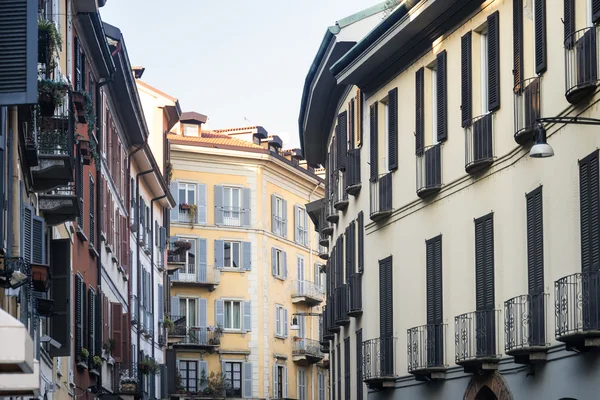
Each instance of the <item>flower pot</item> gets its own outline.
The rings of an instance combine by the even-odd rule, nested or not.
[[[54,314],[55,304],[53,299],[48,299],[38,298],[37,301],[37,307],[36,307],[39,315],[43,317],[50,317]]]
[[[49,288],[50,283],[48,267],[47,265],[37,264],[31,264],[32,281],[34,290],[41,292],[47,292]]]
[[[124,392],[136,392],[137,390],[137,383],[131,382],[127,382],[125,383],[121,383],[121,391]]]
[[[49,60],[50,33],[49,31],[45,30],[38,30],[38,63],[47,64]]]
[[[45,117],[49,117],[53,116],[56,108],[56,104],[50,95],[46,93],[42,93],[44,94],[40,94],[38,103],[40,110],[41,116]]]
[[[189,210],[189,208],[190,208],[188,204],[181,204],[180,207],[181,210]]]
[[[73,101],[73,105],[75,106],[77,113],[77,118],[79,123],[85,123],[87,122],[85,116],[85,104],[86,100],[84,94],[81,92],[73,92],[72,97]]]

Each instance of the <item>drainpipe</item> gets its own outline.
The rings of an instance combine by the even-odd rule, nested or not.
[[[152,299],[151,303],[152,307],[152,314],[154,317],[154,256],[154,252],[155,242],[150,246],[151,252],[151,258],[152,272],[151,270]],[[166,192],[164,195],[156,197],[151,199],[150,208],[151,218],[150,216],[151,224],[151,238],[153,242],[155,235],[154,228],[155,224],[153,223],[154,219],[153,214],[153,202],[157,201],[167,197]],[[155,340],[153,334],[152,339],[152,358],[154,358],[155,352]],[[163,297],[164,295],[164,288],[163,290]],[[161,309],[159,312],[163,312]],[[159,173],[159,171],[156,172]]]

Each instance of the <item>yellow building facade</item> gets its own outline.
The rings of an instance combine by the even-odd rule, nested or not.
[[[171,396],[188,397],[210,392],[222,377],[225,383],[227,398],[267,398],[326,399],[327,375],[325,357],[319,346],[319,315],[324,305],[324,276],[318,256],[318,236],[310,226],[304,205],[324,196],[324,182],[302,159],[298,150],[282,150],[282,140],[276,136],[271,136],[261,127],[213,131],[201,130],[206,117],[197,113],[183,113],[179,124],[167,136],[169,144],[168,157],[171,170],[171,190],[179,206],[171,211],[168,263],[170,290],[168,297],[168,338],[167,365],[177,365],[176,393]]]

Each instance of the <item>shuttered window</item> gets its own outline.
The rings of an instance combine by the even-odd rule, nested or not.
[[[566,47],[571,47],[574,43],[573,37],[571,36],[575,31],[575,0],[564,0],[564,13],[563,17],[564,37]]]
[[[95,245],[95,189],[94,180],[90,173],[89,182],[89,238],[89,242],[92,247]]]
[[[464,128],[470,126],[472,118],[472,32],[468,31],[461,39],[461,113],[462,127]]]
[[[420,68],[416,73],[415,78],[416,79],[415,84],[416,91],[415,96],[415,108],[416,112],[415,117],[416,124],[415,129],[415,149],[416,155],[422,155],[424,148],[424,79],[424,68]]]
[[[338,127],[337,131],[338,135],[337,140],[337,147],[338,149],[337,154],[338,158],[337,161],[339,170],[345,171],[347,164],[347,154],[348,132],[348,113],[345,111],[338,115]]]
[[[545,72],[547,68],[547,61],[546,26],[546,0],[535,0],[535,16],[534,20],[535,26],[535,66],[537,75]],[[600,4],[597,0],[596,3]]]
[[[523,75],[523,63],[524,65],[523,56],[523,0],[513,0],[513,72],[514,80],[513,85],[517,91],[519,89],[518,85],[524,80]],[[537,33],[537,25],[536,27],[536,35]]]
[[[600,270],[600,219],[599,215],[600,199],[599,164],[598,156],[599,152],[597,150],[579,161],[580,187],[580,212],[581,234],[581,259],[582,271],[586,272]]]
[[[493,222],[493,215],[491,213],[475,220],[475,253],[476,275],[476,307],[477,311],[494,310],[494,245]]]
[[[84,347],[85,338],[84,337],[84,321],[85,299],[85,284],[81,275],[77,274],[75,276],[75,302],[76,300],[75,309],[75,348],[77,360],[81,356],[81,351]]]
[[[436,56],[436,77],[437,125],[437,132],[435,132],[438,142],[445,141],[448,135],[447,118],[447,81],[446,77],[447,53],[445,49]]]
[[[84,166],[79,147],[78,146],[77,153],[78,165],[76,173],[77,175],[77,180],[76,189],[78,197],[79,205],[78,227],[83,234],[84,218],[84,204],[83,200],[84,194]]]
[[[344,365],[345,369],[344,374],[344,395],[345,400],[350,400],[351,398],[350,387],[351,389],[350,374],[350,368],[351,364],[350,355],[350,338],[346,337],[344,340]]]
[[[488,111],[495,111],[500,108],[500,101],[501,97],[500,86],[500,48],[499,39],[500,35],[499,28],[499,12],[497,11],[487,17],[488,30],[487,37],[488,64],[487,68],[488,76]]]
[[[330,398],[335,400],[336,398],[336,386],[335,371],[337,367],[336,358],[336,350],[332,348],[331,352],[330,371],[330,385],[331,387]]]
[[[363,342],[362,337],[362,328],[356,331],[356,349],[355,347],[356,355],[356,386],[357,400],[363,400],[363,365],[362,342]]]
[[[543,221],[542,198],[542,188],[541,186],[526,195],[527,221],[527,243],[528,265],[528,286],[530,294],[539,294],[544,292],[544,271],[543,248]]]
[[[426,260],[427,300],[427,324],[441,324],[443,321],[443,308],[442,285],[442,236],[441,235],[426,241]]]
[[[115,342],[115,347],[111,354],[116,362],[121,362],[124,354],[128,349],[123,348],[123,330],[129,328],[126,326],[122,326],[122,305],[119,303],[111,303],[111,338],[113,338]]]
[[[342,368],[341,360],[340,343],[339,345],[338,343],[336,352],[337,356],[337,365],[336,369],[337,375],[337,399],[340,400],[342,399],[342,395],[341,374],[341,366]]]
[[[370,106],[370,145],[369,143],[370,151],[370,181],[374,183],[377,179],[378,173],[378,109],[378,103],[376,102]],[[331,187],[331,181],[330,184]]]
[[[387,338],[393,337],[393,290],[392,267],[392,255],[382,260],[379,260],[379,285],[380,307],[380,336]]]
[[[362,93],[360,89],[357,89],[356,102],[356,116],[357,114],[356,123],[356,147],[362,146],[363,130],[363,108]]]
[[[71,291],[71,244],[70,239],[59,239],[50,241],[50,254],[51,282],[51,291],[54,302],[54,312],[51,321],[51,325],[50,336],[55,340],[61,344],[60,348],[49,346],[50,355],[54,357],[71,356],[71,350],[71,303],[70,295],[65,295]],[[75,287],[77,292],[78,281],[79,275],[75,275],[76,279]],[[75,296],[75,301],[79,298]]]
[[[355,121],[356,117],[355,108],[355,100],[356,99],[352,98],[349,103],[348,107],[349,119],[348,117],[349,133],[348,143],[349,145],[349,149],[354,149],[356,146],[356,137],[357,137],[355,128],[356,126]]]
[[[600,0],[592,0],[592,20],[594,24],[597,23],[600,19]]]
[[[96,343],[96,293],[94,289],[90,287],[88,290],[88,312],[87,316],[88,320],[88,341],[87,348],[89,351],[91,357],[98,354]]]
[[[387,105],[388,109],[388,167],[391,172],[398,168],[398,89],[394,88],[388,92],[388,101]]]
[[[357,244],[358,252],[358,272],[363,274],[364,268],[364,215],[363,211],[360,211],[357,218],[357,225],[358,229],[357,236],[358,246]]]

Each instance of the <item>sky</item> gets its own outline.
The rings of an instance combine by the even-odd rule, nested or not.
[[[334,25],[336,21],[380,2],[376,0],[118,0],[107,0],[106,5],[100,10],[103,21],[120,28],[123,34],[131,64],[146,67],[142,80],[179,100],[182,111],[195,111],[208,116],[207,129],[217,129],[261,124],[270,134],[280,134],[286,148],[299,147],[298,130],[298,117],[304,81],[328,26]]]

